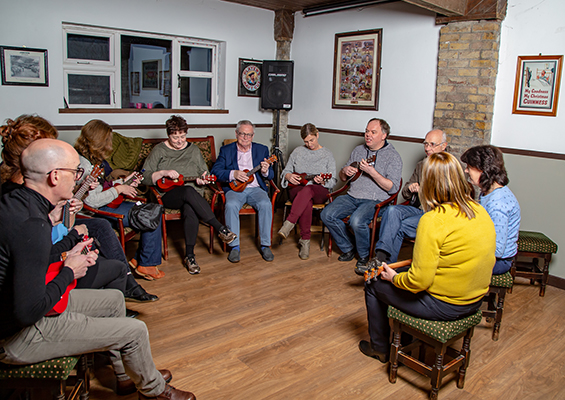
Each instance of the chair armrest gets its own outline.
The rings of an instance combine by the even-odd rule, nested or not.
[[[89,211],[90,212],[96,215],[111,217],[116,218],[123,221],[124,215],[121,214],[104,211],[97,209],[91,207],[85,204],[83,206],[83,210]]]
[[[338,196],[345,192],[349,187],[349,183],[346,184],[338,190],[333,192],[329,192],[327,195],[328,198],[331,203],[337,196]]]
[[[161,194],[158,192],[154,186],[150,186],[150,189],[152,193],[155,197],[157,201],[158,204],[163,205],[162,198]]]

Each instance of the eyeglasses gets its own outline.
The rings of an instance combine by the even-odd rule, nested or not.
[[[435,143],[433,142],[423,142],[423,144],[425,148],[428,147],[434,148],[441,145],[446,142]]]
[[[71,171],[75,173],[75,181],[78,181],[83,176],[84,172],[84,168],[80,167],[79,167],[75,169],[69,168],[56,168],[46,173],[46,175],[50,175],[53,171],[58,170]]]
[[[237,135],[241,136],[245,138],[250,138],[254,136],[254,133],[247,133],[241,132],[237,132]]]

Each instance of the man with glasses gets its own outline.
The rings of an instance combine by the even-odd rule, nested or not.
[[[398,205],[387,207],[383,212],[379,235],[379,239],[375,246],[376,251],[375,258],[382,262],[396,262],[404,237],[414,238],[416,235],[416,229],[423,212],[420,206],[418,195],[423,164],[426,159],[422,159],[417,165],[411,177],[402,190],[402,194],[406,199],[410,199],[410,205]],[[434,153],[438,153],[446,150],[447,144],[446,134],[442,131],[438,129],[434,129],[426,134],[423,144],[426,155],[426,157]],[[367,268],[363,269],[359,268],[355,270],[359,275],[363,274]]]
[[[125,317],[125,304],[123,294],[118,290],[94,290],[88,289],[70,290],[68,303],[56,312],[52,311],[74,280],[85,276],[88,269],[94,267],[98,259],[97,251],[81,252],[93,239],[77,244],[63,257],[60,271],[46,284],[47,268],[57,261],[62,247],[70,242],[71,233],[56,245],[51,244],[51,224],[49,213],[57,203],[72,198],[75,180],[79,175],[79,156],[70,144],[54,139],[40,139],[31,143],[22,153],[21,162],[25,183],[0,199],[0,301],[7,306],[0,309],[0,362],[8,364],[29,364],[60,357],[102,351],[110,351],[115,371],[128,372],[133,386],[139,389],[139,399],[162,398],[190,400],[195,398],[192,393],[178,390],[168,385],[164,379],[172,376],[168,370],[157,371],[152,359],[147,328],[143,322]]]
[[[265,261],[273,261],[274,256],[270,248],[271,244],[272,206],[267,191],[265,180],[269,180],[274,177],[274,173],[267,160],[269,153],[267,146],[253,142],[254,132],[254,126],[248,119],[237,122],[236,131],[236,142],[221,147],[218,158],[211,171],[222,184],[226,199],[225,210],[225,222],[231,231],[239,236],[240,226],[239,211],[245,203],[256,209],[259,225],[260,247],[261,255]],[[227,259],[234,264],[240,261],[240,244],[238,236],[230,245],[231,250]],[[230,187],[229,182],[236,182],[241,185],[246,183],[250,178],[244,170],[250,171],[259,166],[259,170],[253,175],[253,181],[247,184],[243,191],[235,191]]]
[[[347,194],[338,197],[324,209],[321,215],[321,219],[328,228],[335,242],[342,252],[338,260],[344,262],[352,261],[357,251],[359,257],[355,268],[365,268],[369,260],[370,248],[370,232],[369,225],[374,215],[376,205],[388,198],[399,190],[402,172],[402,159],[391,143],[386,140],[390,132],[390,126],[385,120],[374,118],[367,123],[364,137],[365,143],[354,148],[347,163],[339,172],[339,176],[342,181],[352,180]],[[348,223],[354,235],[354,239],[350,237],[347,227],[343,220],[346,216],[351,216]],[[350,179],[357,175],[358,179]]]

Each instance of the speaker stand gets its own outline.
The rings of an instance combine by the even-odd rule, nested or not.
[[[281,188],[281,181],[279,171],[279,164],[281,172],[284,170],[285,166],[284,158],[282,152],[279,147],[280,131],[280,109],[277,109],[276,112],[275,137],[274,135],[274,146],[272,152],[273,155],[276,155],[278,162],[273,165],[274,176],[274,180],[278,187]],[[279,198],[283,198],[280,195]]]

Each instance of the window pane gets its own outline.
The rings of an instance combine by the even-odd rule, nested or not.
[[[171,108],[171,51],[172,41],[168,40],[122,35],[121,40],[121,56],[122,108],[133,108],[137,106],[143,108]]]
[[[110,90],[110,76],[88,75],[84,75],[68,74],[69,100],[69,104],[91,104],[110,105],[111,103]]]
[[[102,61],[110,61],[110,40],[108,37],[90,36],[67,33],[67,58],[73,59],[97,60]]]
[[[182,77],[184,78],[180,78],[180,106],[211,106],[211,86],[212,82],[211,78]]]
[[[212,72],[212,50],[208,48],[185,46],[181,46],[181,71],[187,71]]]

